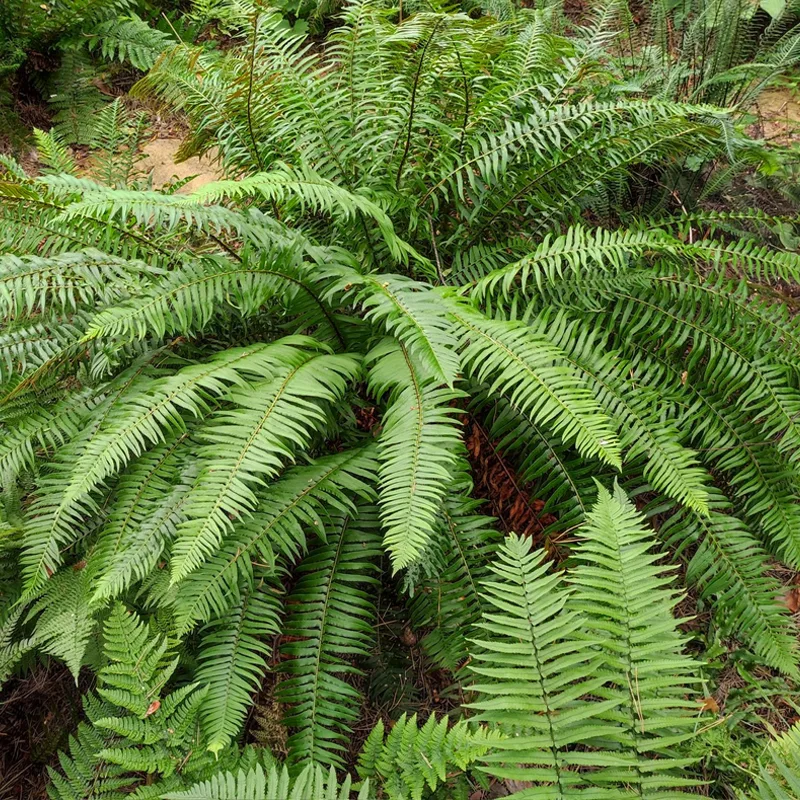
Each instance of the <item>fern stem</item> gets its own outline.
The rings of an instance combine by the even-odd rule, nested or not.
[[[423,47],[420,57],[412,87],[408,124],[405,144],[403,153],[399,164],[395,181],[395,187],[399,190],[402,173],[410,148],[417,93],[426,53],[429,46],[433,40],[437,30],[444,20],[443,15],[437,21]]]

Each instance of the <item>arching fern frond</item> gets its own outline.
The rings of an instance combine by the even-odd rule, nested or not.
[[[456,671],[469,657],[468,637],[472,626],[480,620],[484,604],[480,583],[487,577],[487,566],[496,551],[501,535],[491,527],[492,519],[475,513],[480,503],[463,494],[451,493],[442,505],[439,529],[431,548],[436,552],[432,559],[434,574],[426,578],[416,587],[411,607],[412,622],[415,629],[430,629],[421,641],[421,645],[434,662],[451,671]]]
[[[288,300],[303,284],[295,263],[294,254],[290,250],[264,257],[259,261],[234,264],[227,260],[207,258],[199,260],[171,273],[138,297],[102,310],[91,319],[85,334],[86,339],[100,338],[120,341],[142,339],[149,335],[161,337],[175,333],[192,334],[204,327],[221,308],[227,306],[243,316],[252,315],[279,291]]]
[[[154,65],[158,57],[173,41],[172,36],[154,28],[134,14],[130,16],[107,21],[98,25],[89,37],[89,49],[97,49],[106,60],[126,61],[139,70],[146,71]]]
[[[452,387],[459,373],[459,360],[456,352],[457,341],[439,300],[427,285],[398,275],[362,275],[352,270],[347,270],[333,291],[337,289],[352,293],[353,299],[365,309],[367,319],[383,326],[387,332],[399,340],[420,363],[427,374]]]
[[[705,518],[688,511],[681,511],[673,515],[661,528],[661,536],[681,555],[686,552],[691,554],[687,567],[686,580],[697,586],[702,598],[710,602],[721,627],[734,633],[767,663],[789,674],[796,674],[798,669],[797,643],[787,611],[778,601],[779,584],[768,573],[766,555],[758,542],[738,518],[727,513],[729,503],[718,490],[712,497],[710,517]]]
[[[460,329],[463,368],[475,381],[488,383],[491,391],[496,391],[505,396],[536,423],[550,427],[569,441],[574,441],[580,452],[587,456],[596,456],[619,469],[621,465],[618,441],[612,425],[589,391],[566,366],[563,352],[544,337],[519,324],[487,318],[467,305],[452,303],[451,314]]]
[[[201,564],[205,557],[215,551],[225,533],[231,530],[235,521],[250,514],[258,504],[254,489],[276,475],[285,463],[293,461],[297,451],[308,446],[314,433],[322,427],[326,419],[326,406],[341,399],[349,383],[355,379],[359,369],[358,359],[348,355],[320,355],[294,348],[286,348],[281,360],[274,363],[275,371],[272,378],[230,392],[229,398],[235,407],[231,410],[219,410],[211,417],[202,433],[203,446],[199,452],[202,468],[186,503],[187,520],[180,525],[172,552],[172,581],[178,582]]]
[[[349,450],[321,458],[311,464],[288,470],[282,478],[263,490],[260,503],[251,519],[238,526],[223,541],[218,552],[177,586],[176,611],[179,631],[189,630],[197,621],[206,621],[223,614],[236,603],[238,587],[254,582],[253,560],[272,566],[281,555],[294,560],[307,552],[307,539],[310,532],[326,542],[328,528],[334,525],[330,516],[355,515],[354,499],[369,502],[376,498],[371,482],[377,467],[373,447]]]
[[[165,440],[168,434],[181,433],[186,430],[182,412],[201,417],[208,413],[210,400],[225,393],[231,384],[243,384],[242,375],[269,375],[282,351],[290,345],[274,345],[278,350],[271,352],[271,345],[258,344],[250,347],[234,348],[212,357],[207,363],[191,365],[171,376],[154,381],[145,391],[134,393],[112,407],[98,419],[99,427],[59,453],[59,460],[40,486],[39,496],[31,507],[22,560],[28,592],[37,588],[60,563],[60,548],[76,536],[82,514],[94,508],[93,491],[124,465],[142,453],[147,445],[156,445]]]
[[[395,570],[408,566],[421,556],[433,536],[440,505],[451,485],[457,462],[463,451],[455,421],[453,403],[460,395],[453,390],[436,387],[436,382],[426,378],[407,349],[393,340],[386,339],[368,354],[373,364],[369,374],[369,389],[378,398],[389,392],[388,404],[378,445],[380,465],[379,478],[380,489],[379,502],[385,545],[390,552]]]

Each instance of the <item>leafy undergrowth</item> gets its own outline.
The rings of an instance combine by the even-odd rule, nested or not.
[[[87,4],[64,39],[51,131],[35,130],[38,164],[0,157],[0,679],[6,680],[1,720],[16,741],[9,791],[36,796],[45,766],[52,800],[484,800],[510,794],[520,800],[706,796],[742,800],[784,800],[799,794],[797,583],[800,560],[800,321],[782,290],[800,281],[795,153],[782,143],[754,138],[750,110],[764,91],[800,64],[800,32],[793,7],[754,10],[745,0],[693,0],[684,7],[562,6],[443,9],[352,0],[320,40],[308,40],[300,7],[278,11],[254,0],[197,3],[158,22],[123,0],[124,10]],[[141,158],[148,130],[179,119],[181,159],[213,159],[218,178],[199,186],[182,179],[156,187]],[[128,99],[99,104],[96,66],[107,61],[139,75]],[[23,713],[32,700],[53,708],[22,732]]]

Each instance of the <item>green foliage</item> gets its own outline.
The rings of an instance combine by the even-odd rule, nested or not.
[[[159,4],[141,0],[61,0],[49,4],[30,0],[8,0],[0,10],[0,106],[4,113],[0,131],[5,135],[14,134],[14,95],[23,87],[23,93],[35,85],[49,107],[58,136],[71,143],[90,144],[96,112],[100,114],[107,101],[99,88],[114,70],[113,62],[129,64],[136,69],[145,71],[154,64],[159,54],[173,42],[172,35],[157,30],[137,13],[152,15]],[[49,160],[48,143],[38,134],[34,142],[40,151],[44,148]],[[102,62],[92,56],[94,52],[101,57]]]
[[[216,149],[225,178],[188,193],[139,187],[134,154],[145,124],[113,102],[92,120],[64,93],[69,123],[89,125],[96,159],[92,179],[78,174],[61,128],[39,135],[43,174],[29,177],[12,158],[0,161],[0,599],[0,674],[32,651],[62,660],[75,675],[99,661],[91,642],[104,624],[107,664],[57,789],[101,772],[113,793],[144,797],[346,797],[353,788],[343,774],[355,749],[379,626],[399,626],[414,670],[438,675],[425,694],[457,699],[464,721],[405,716],[369,736],[360,767],[373,792],[400,799],[469,794],[489,776],[534,783],[520,797],[671,797],[693,789],[702,778],[686,748],[700,667],[687,656],[673,611],[679,598],[662,558],[678,565],[703,614],[698,639],[736,638],[758,665],[798,675],[796,630],[770,571],[773,559],[800,566],[798,326],[775,287],[800,277],[800,259],[769,232],[792,223],[766,214],[706,212],[703,198],[745,165],[772,169],[775,148],[752,140],[714,92],[650,91],[610,35],[628,11],[613,5],[566,32],[554,8],[507,10],[502,20],[427,9],[401,15],[376,0],[354,0],[323,45],[300,38],[278,13],[246,1],[196,5],[195,16],[232,32],[225,48],[169,42],[131,17],[94,20],[93,52],[150,68],[134,93],[154,96],[188,121],[185,157]],[[481,425],[503,467],[529,497],[546,545],[567,558],[566,573],[554,572],[543,552],[480,513],[472,479],[482,476],[481,454],[464,446],[465,420]],[[244,747],[249,710],[269,680],[287,733],[286,767]],[[653,523],[648,529],[625,496],[598,487],[619,479]]]
[[[190,756],[196,736],[196,716],[206,691],[195,684],[188,684],[168,694],[163,693],[164,686],[177,665],[177,660],[167,661],[167,642],[151,635],[144,623],[121,604],[115,604],[104,627],[104,651],[107,664],[98,671],[97,695],[88,695],[84,703],[88,723],[82,723],[70,743],[69,755],[61,754],[60,771],[51,770],[50,797],[54,800],[73,800],[77,798],[102,798],[145,797],[139,789],[131,795],[131,790],[144,783],[144,774],[160,774],[168,780],[167,784],[178,785],[182,772],[191,773],[197,759]]]
[[[326,543],[310,551],[298,568],[298,580],[287,600],[288,615],[282,632],[291,639],[283,648],[283,654],[289,657],[282,667],[289,677],[280,683],[278,698],[290,706],[285,724],[297,730],[288,741],[292,763],[314,762],[332,766],[343,766],[350,727],[357,721],[361,698],[358,691],[345,680],[348,674],[359,674],[350,662],[355,657],[368,655],[374,636],[375,613],[370,590],[375,584],[375,559],[380,554],[376,513],[367,507],[355,519],[345,518],[338,520],[335,529],[328,531]]]
[[[581,542],[575,552],[576,567],[566,577],[549,571],[542,552],[531,552],[528,540],[513,536],[507,539],[492,570],[495,576],[484,584],[489,608],[484,614],[475,665],[471,668],[482,682],[471,687],[481,699],[470,705],[480,712],[478,718],[505,734],[485,760],[487,772],[504,778],[532,781],[537,785],[523,793],[527,797],[567,796],[599,786],[607,797],[625,797],[630,785],[643,797],[652,791],[690,786],[692,782],[680,773],[689,762],[675,754],[675,745],[690,736],[694,721],[690,705],[685,698],[698,666],[683,653],[683,641],[672,613],[677,600],[669,577],[652,550],[654,541],[623,493],[618,489],[614,498],[604,490],[581,532]]]
[[[210,751],[218,752],[238,734],[250,706],[252,694],[257,690],[266,671],[269,649],[262,637],[280,633],[280,608],[277,597],[270,593],[270,587],[256,575],[253,586],[244,586],[240,601],[228,613],[212,622],[204,629],[198,655],[199,665],[195,675],[197,683],[209,687],[201,708],[204,732]]]
[[[381,721],[373,728],[361,751],[358,769],[361,778],[371,780],[379,778],[385,796],[394,800],[421,800],[427,790],[433,791],[454,777],[454,771],[464,771],[494,746],[500,737],[483,729],[471,730],[463,720],[449,727],[446,718],[438,720],[432,713],[423,725],[419,725],[416,714],[408,719],[404,713],[386,736]]]
[[[164,795],[165,800],[351,800],[351,781],[349,777],[340,785],[332,768],[326,775],[319,766],[309,766],[293,780],[284,766],[282,771],[273,766],[267,773],[260,766],[248,772],[228,773],[216,776],[189,789]],[[357,800],[369,800],[369,788],[366,784],[358,794]]]
[[[761,767],[751,796],[760,800],[788,800],[800,792],[800,729],[796,726],[774,740],[770,745],[767,752],[767,763]]]

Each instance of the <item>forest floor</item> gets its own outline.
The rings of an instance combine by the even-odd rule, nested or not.
[[[169,136],[161,138],[157,136],[148,142],[141,150],[145,158],[138,164],[138,168],[145,173],[152,173],[154,187],[158,188],[176,179],[181,180],[194,175],[193,179],[180,188],[180,193],[190,192],[219,178],[220,174],[214,163],[214,153],[201,157],[194,156],[178,163],[174,161],[182,139]]]
[[[764,139],[786,145],[800,142],[800,87],[794,85],[771,89],[763,93],[759,98],[754,111],[759,120],[754,125],[754,134]]]

